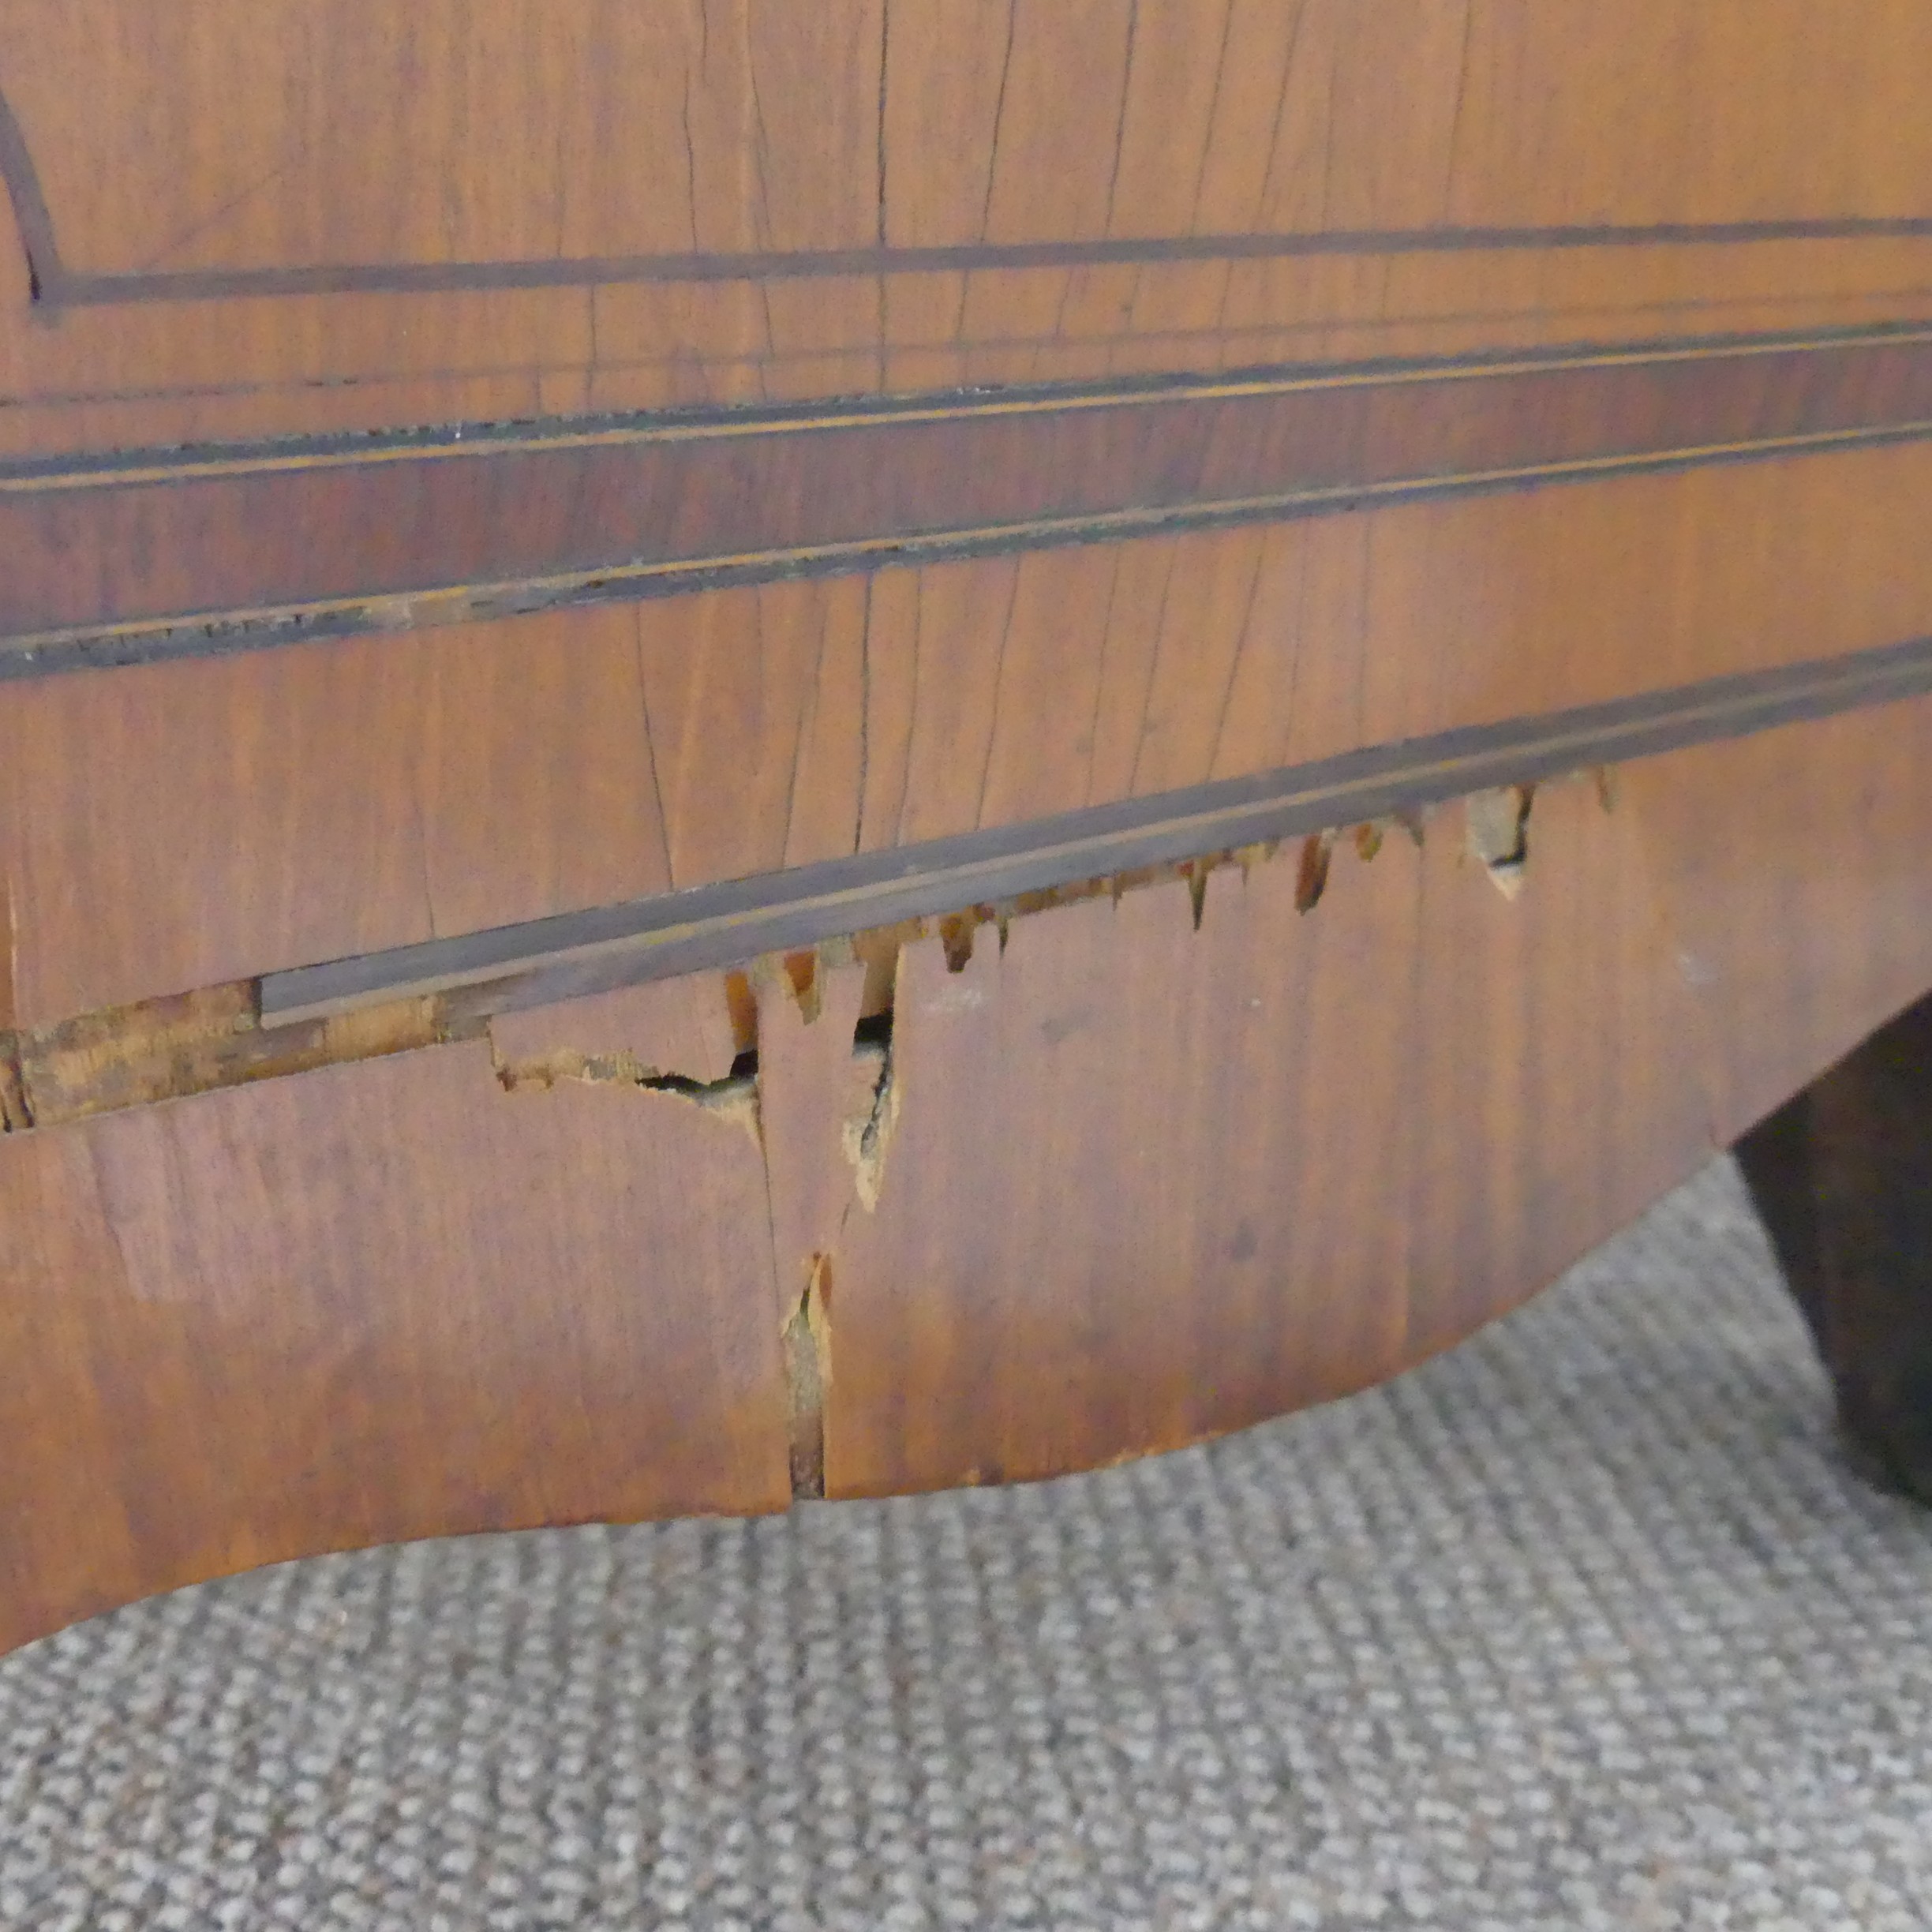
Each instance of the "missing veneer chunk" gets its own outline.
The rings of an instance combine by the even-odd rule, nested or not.
[[[0,1133],[24,1132],[33,1125],[32,1113],[26,1100],[17,1038],[10,1034],[0,1034]]]
[[[1209,875],[1214,869],[1214,861],[1206,860],[1189,865],[1185,869],[1185,877],[1189,891],[1194,930],[1199,933],[1204,920]]]
[[[804,1021],[810,1025],[819,1017],[822,1003],[818,951],[814,948],[785,955],[781,964]]]
[[[260,1026],[252,983],[235,983],[191,994],[92,1013],[38,1032],[18,1035],[14,1052],[17,1097],[4,1102],[10,1117],[17,1106],[23,1116],[15,1125],[48,1127],[114,1111],[481,1035],[482,1022],[457,1020],[435,998],[409,1000],[328,1019],[267,1030]]]
[[[732,1032],[735,1053],[740,1057],[755,1053],[758,1045],[758,1010],[756,994],[747,970],[729,972],[724,977],[725,998]]]
[[[843,1123],[842,1138],[845,1157],[853,1170],[856,1197],[867,1213],[875,1212],[882,1192],[886,1159],[904,1096],[894,1061],[891,1015],[861,1020],[854,1041],[854,1057],[869,1069],[871,1078],[870,1104]]]
[[[1303,842],[1300,856],[1296,899],[1297,910],[1306,915],[1318,905],[1327,888],[1335,835],[1331,832],[1312,836]]]
[[[896,1002],[900,964],[904,947],[924,936],[924,922],[915,919],[859,934],[850,942],[852,955],[864,968],[866,975],[859,1013],[862,1030],[865,1022],[889,1021]]]
[[[262,1028],[256,983],[243,982],[84,1016],[43,1032],[0,1035],[0,1126],[10,1133],[433,1045],[485,1037],[502,1016],[490,987],[462,987],[321,1020]],[[734,1061],[723,1079],[695,1080],[635,1053],[561,1048],[530,1053],[499,1050],[496,1072],[506,1091],[541,1091],[565,1081],[630,1087],[674,1095],[737,1120],[762,1140],[756,1088],[758,985],[781,973],[808,1024],[818,1018],[828,971],[856,962],[866,972],[856,1053],[874,1067],[870,1105],[844,1124],[844,1149],[855,1173],[856,1196],[868,1211],[875,1207],[900,1099],[889,1029],[900,956],[906,944],[937,934],[952,972],[968,968],[979,927],[994,923],[1003,941],[1012,923],[1049,908],[1181,882],[1188,886],[1196,927],[1201,923],[1209,874],[1231,863],[1247,871],[1277,859],[1279,845],[1271,841],[1052,886],[936,919],[920,917],[738,967],[721,975]],[[1481,793],[1466,800],[1469,849],[1507,897],[1521,890],[1533,786]],[[1371,859],[1396,826],[1423,844],[1424,811],[1407,807],[1366,826],[1315,833],[1297,844],[1297,906],[1308,913],[1322,900],[1338,840],[1351,836],[1362,859]],[[721,1050],[693,1063],[708,1075],[723,1064]],[[1595,777],[1606,806],[1612,800],[1611,774]]]
[[[782,1354],[788,1394],[788,1455],[792,1495],[795,1500],[820,1500],[825,1496],[825,1397],[831,1377],[829,1318],[831,1265],[829,1256],[814,1256],[806,1289],[782,1331]]]
[[[973,908],[965,912],[942,918],[938,926],[949,972],[957,975],[966,971],[972,957],[976,927],[980,922],[979,908]]]
[[[1493,882],[1507,899],[1515,899],[1522,889],[1529,856],[1528,826],[1534,798],[1534,787],[1523,785],[1477,793],[1466,799],[1466,848],[1470,856],[1486,867]]]

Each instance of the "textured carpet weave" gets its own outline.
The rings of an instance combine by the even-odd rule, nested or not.
[[[874,1928],[1721,1927],[1922,1932],[1932,1919],[1932,1518],[1863,1487],[1834,1446],[1823,1385],[1731,1168],[1718,1165],[1520,1315],[1390,1388],[1198,1452],[1034,1489],[805,1509],[788,1518],[459,1541],[291,1566],[118,1612],[0,1663],[0,1924],[41,1932],[151,1928]]]

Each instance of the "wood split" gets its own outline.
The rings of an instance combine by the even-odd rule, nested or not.
[[[7,1133],[24,1131],[33,1125],[32,1117],[26,1100],[17,1043],[12,1035],[0,1035],[0,1133]]]
[[[1507,788],[1473,794],[1465,801],[1466,818],[1466,848],[1470,857],[1485,867],[1492,880],[1507,899],[1515,900],[1522,890],[1529,857],[1528,826],[1535,796],[1534,786]]]
[[[1335,840],[1334,833],[1316,834],[1304,841],[1301,848],[1296,902],[1297,910],[1305,915],[1313,911],[1320,902],[1327,888]]]
[[[1186,884],[1198,930],[1212,873],[1230,864],[1248,871],[1280,856],[1274,841],[1103,876],[934,918],[915,919],[694,979],[723,989],[707,1077],[699,1079],[624,1046],[502,1051],[495,1030],[508,1027],[530,1046],[531,1012],[555,1012],[563,1030],[562,1007],[497,1017],[486,1006],[489,989],[457,988],[323,1020],[262,1028],[257,983],[249,980],[85,1015],[40,1032],[0,1032],[0,1129],[19,1133],[264,1080],[489,1035],[505,1091],[543,1091],[566,1080],[630,1086],[672,1094],[740,1119],[755,1136],[761,1133],[758,1094],[758,987],[782,979],[808,1025],[818,1016],[827,973],[859,964],[865,972],[856,1056],[876,1058],[872,1106],[842,1129],[862,1203],[874,1205],[899,1103],[889,1044],[889,1021],[900,950],[915,939],[938,935],[953,972],[964,971],[983,925],[1000,928],[1041,911],[1178,882]],[[1465,801],[1467,848],[1507,897],[1520,893],[1528,856],[1527,826],[1536,788],[1526,785],[1474,794]],[[1311,912],[1322,900],[1337,843],[1347,836],[1363,860],[1372,859],[1395,826],[1423,841],[1424,814],[1405,810],[1383,819],[1313,835],[1296,844],[1298,908]],[[1613,774],[1601,769],[1584,774],[1608,807],[1614,800]]]
[[[863,1035],[855,1043],[855,1058],[874,1069],[870,1107],[849,1118],[842,1125],[841,1138],[845,1156],[853,1171],[856,1196],[867,1213],[875,1212],[882,1192],[886,1158],[903,1101],[901,1085],[896,1075],[889,1025],[871,1039]]]
[[[55,1125],[103,1114],[479,1036],[485,1024],[436,997],[409,1000],[327,1020],[266,1030],[258,1024],[253,983],[240,981],[190,994],[89,1013],[46,1030],[15,1034],[2,1057],[15,1071],[6,1084],[17,1091],[5,1104],[17,1127]]]

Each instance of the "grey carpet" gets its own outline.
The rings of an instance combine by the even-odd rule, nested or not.
[[[0,1924],[24,1928],[702,1928],[1576,1927],[1923,1928],[1932,1924],[1932,1518],[1862,1487],[1834,1445],[1822,1383],[1730,1166],[1718,1165],[1522,1314],[1395,1386],[1196,1453],[1035,1489],[807,1509],[788,1519],[489,1538],[301,1563],[121,1612],[0,1663]]]

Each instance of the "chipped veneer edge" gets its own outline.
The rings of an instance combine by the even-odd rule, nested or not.
[[[623,1051],[593,1053],[569,1048],[512,1061],[497,1054],[485,1013],[465,988],[275,1028],[261,1024],[253,983],[241,981],[182,996],[90,1013],[43,1031],[0,1034],[0,1110],[9,1133],[35,1131],[228,1088],[429,1048],[490,1039],[497,1081],[507,1095],[546,1091],[571,1083],[661,1091],[736,1121],[762,1143],[754,1059],[720,1080],[702,1083]],[[1299,867],[1298,904],[1313,911],[1327,883],[1328,854],[1353,829],[1361,856],[1372,857],[1385,827],[1380,820],[1282,844],[1267,842],[964,908],[960,912],[824,942],[812,951],[823,961],[868,958],[884,991],[867,1019],[853,1052],[877,1060],[869,1110],[844,1121],[841,1133],[859,1206],[874,1211],[904,1091],[889,1030],[893,960],[915,938],[938,937],[955,972],[966,966],[977,930],[1096,897],[1119,897],[1158,884],[1185,883],[1196,901],[1212,871],[1280,862]],[[755,975],[788,971],[787,959],[776,955],[741,967]],[[1491,807],[1471,802],[1468,848],[1478,850],[1477,817]],[[1608,809],[1611,793],[1595,772],[1584,774]],[[1403,814],[1412,836],[1421,838],[1422,814]],[[1526,818],[1529,788],[1511,790]]]

